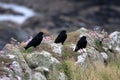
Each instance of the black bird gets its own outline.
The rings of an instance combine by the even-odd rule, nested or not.
[[[39,32],[27,45],[28,46],[24,47],[26,51],[29,47],[32,47],[33,45],[34,48],[40,44],[43,38],[43,32]]]
[[[80,49],[86,48],[87,43],[86,36],[82,36],[80,40],[78,41],[76,46],[75,51],[76,52]]]
[[[57,43],[62,43],[62,46],[67,37],[66,30],[62,30],[54,42]]]

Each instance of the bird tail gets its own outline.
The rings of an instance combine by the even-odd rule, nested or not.
[[[58,43],[57,39],[56,41],[55,39],[54,43]]]
[[[23,48],[25,49],[26,50],[30,47],[27,46]]]
[[[78,50],[77,46],[74,51],[77,52]]]

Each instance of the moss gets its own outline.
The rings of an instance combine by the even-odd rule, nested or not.
[[[61,65],[60,63],[57,67],[57,68],[60,72],[64,72],[67,77],[68,80],[72,80],[72,76],[71,71],[72,73],[70,66],[70,64],[64,61],[63,61]]]
[[[30,76],[28,72],[25,72],[24,75],[23,79],[25,80],[29,80]]]
[[[63,66],[62,64],[64,71],[65,74],[68,78],[68,80],[72,80],[70,67],[69,66],[67,63],[63,63]]]
[[[31,47],[26,50],[22,49],[19,51],[22,53],[32,53],[34,51],[34,47]]]
[[[97,39],[94,40],[95,47],[97,50],[101,52],[105,50],[102,48],[103,46],[101,42]]]

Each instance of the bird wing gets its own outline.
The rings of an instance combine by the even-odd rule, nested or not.
[[[55,43],[59,43],[61,41],[62,37],[62,36],[63,35],[59,34],[55,41]]]
[[[24,48],[26,49],[32,46],[33,44],[32,39]]]
[[[67,37],[66,33],[64,36],[63,34],[62,43],[63,44],[64,43]]]
[[[35,36],[27,45],[25,48],[26,49],[32,46],[36,47],[38,45],[41,43],[43,37],[41,36],[42,37]]]
[[[81,38],[77,45],[78,46],[80,47],[78,48],[85,48],[87,44],[87,41],[82,39]]]
[[[55,43],[60,43],[61,42],[63,44],[67,37],[67,35],[65,34],[59,34],[55,41]]]

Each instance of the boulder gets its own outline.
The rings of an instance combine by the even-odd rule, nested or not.
[[[110,42],[112,46],[113,49],[120,53],[120,32],[116,31],[110,34],[111,42]]]
[[[9,71],[13,71],[10,73],[13,78],[16,78],[19,80],[23,79],[22,78],[27,80],[31,80],[32,78],[32,72],[25,60],[23,56],[23,55],[18,48],[11,44],[7,44],[4,48],[3,50],[6,52],[2,55],[5,57],[6,55],[7,59],[2,60],[5,61],[7,61],[6,63],[8,64],[8,62],[7,60],[10,59],[9,61],[9,65],[8,66],[7,64],[7,69],[8,67]],[[11,79],[13,80],[15,79]],[[11,63],[10,61],[11,60]]]
[[[33,79],[31,80],[47,80],[44,75],[43,75],[39,72],[34,72],[33,75]]]
[[[47,51],[43,51],[41,52],[34,52],[30,54],[29,53],[26,57],[26,60],[29,66],[33,68],[35,68],[39,66],[45,67],[49,69],[52,68],[50,67],[56,64],[57,64],[61,63],[48,52]]]
[[[59,55],[57,56],[62,56],[63,45],[61,44],[51,43],[53,44],[50,44],[53,52],[57,54]]]
[[[84,63],[85,65],[86,56],[87,58],[87,53],[85,52],[83,53],[77,57],[76,65],[77,63],[78,65],[78,63],[83,65]]]
[[[58,78],[58,80],[66,80],[66,75],[64,73],[60,72]]]

